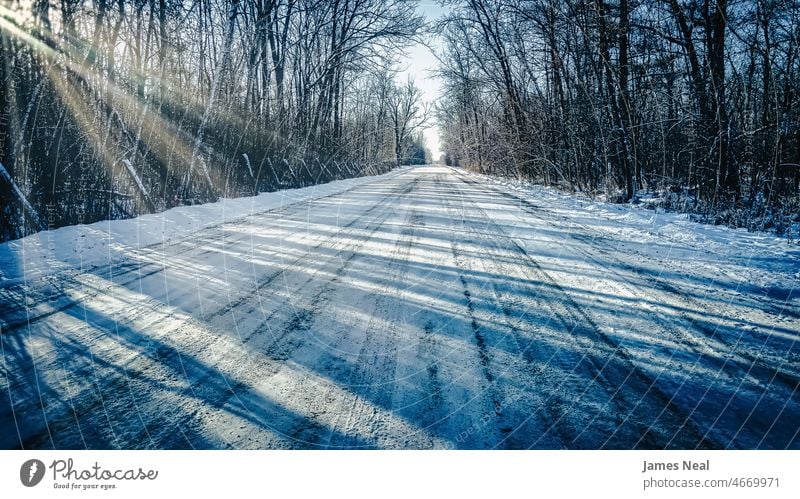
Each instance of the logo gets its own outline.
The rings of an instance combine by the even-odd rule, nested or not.
[[[30,459],[22,464],[20,471],[20,479],[23,485],[27,487],[33,487],[39,484],[43,478],[45,473],[45,466],[43,462],[37,459]]]

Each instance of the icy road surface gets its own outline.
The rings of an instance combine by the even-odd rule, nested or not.
[[[298,194],[295,200],[192,229],[190,214],[207,213],[217,205],[183,208],[147,218],[62,229],[0,246],[0,322],[3,358],[0,373],[0,448],[800,448],[800,316],[798,251],[774,237],[694,224],[683,217],[597,204],[541,189],[527,190],[444,167],[420,167]],[[154,219],[187,215],[154,237]]]

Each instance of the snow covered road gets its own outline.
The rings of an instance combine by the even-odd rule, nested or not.
[[[109,264],[26,263],[20,246],[1,245],[4,281],[0,285],[0,325],[4,363],[0,367],[0,448],[800,448],[800,293],[795,289],[800,271],[797,251],[757,246],[777,239],[670,220],[658,230],[628,215],[546,191],[517,189],[451,168],[420,166],[354,182],[340,189],[179,234],[145,246],[106,244]],[[718,234],[715,246],[693,232]],[[93,236],[87,228],[75,240]]]

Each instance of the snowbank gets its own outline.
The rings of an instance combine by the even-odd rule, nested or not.
[[[126,255],[144,248],[188,237],[199,230],[252,215],[278,210],[293,204],[337,194],[369,182],[379,182],[402,171],[407,168],[400,168],[381,176],[352,178],[303,188],[264,193],[255,196],[220,200],[214,203],[173,208],[160,213],[145,215],[130,219],[101,221],[92,224],[71,226],[40,232],[21,239],[0,244],[0,287],[6,287],[20,281],[71,268],[85,269],[104,266],[121,259]]]
[[[756,232],[695,222],[686,214],[649,209],[642,205],[622,205],[593,200],[579,193],[571,194],[549,187],[508,179],[461,171],[472,177],[488,182],[546,209],[568,224],[591,230],[601,237],[626,241],[626,250],[632,249],[644,257],[671,260],[680,260],[690,265],[685,271],[690,272],[692,266],[701,267],[717,266],[721,272],[737,270],[736,280],[760,287],[774,285],[770,281],[779,276],[785,281],[781,285],[796,289],[800,279],[800,247],[773,233]],[[743,267],[747,273],[740,272]]]

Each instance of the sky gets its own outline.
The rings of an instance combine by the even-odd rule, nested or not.
[[[424,100],[431,105],[436,103],[441,94],[440,81],[430,73],[437,67],[437,60],[429,48],[422,44],[416,44],[407,50],[406,58],[400,63],[400,68],[405,70],[398,75],[399,81],[404,81],[410,76],[422,92]],[[431,150],[433,160],[437,161],[442,153],[440,145],[439,133],[431,116],[429,126],[424,132],[428,148]],[[445,8],[429,0],[423,0],[418,5],[418,11],[429,21],[434,21],[445,13]],[[426,42],[437,51],[440,46],[440,40],[432,35]]]

